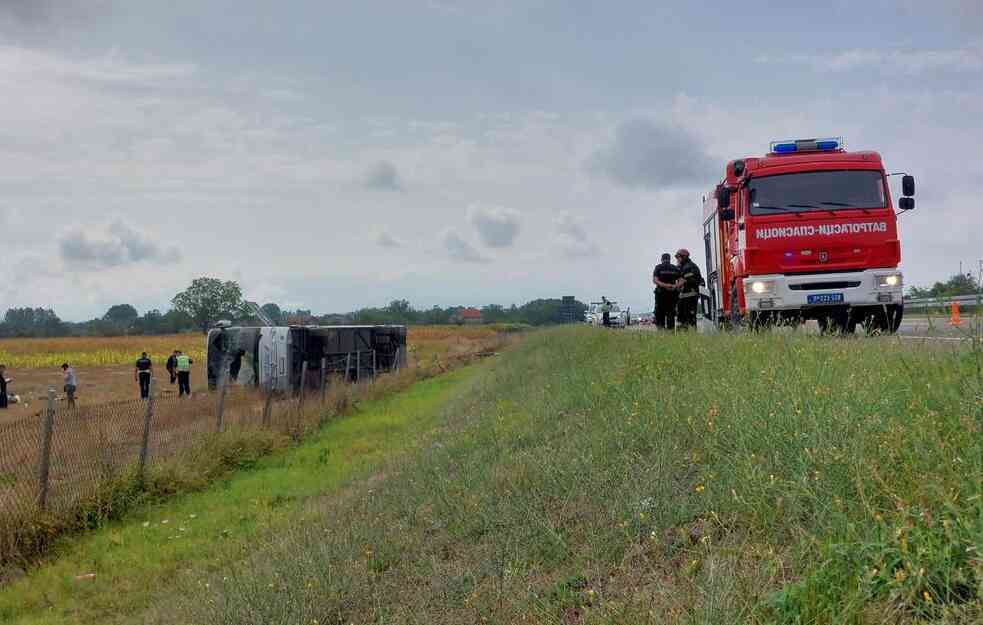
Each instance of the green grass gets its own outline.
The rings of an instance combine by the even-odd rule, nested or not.
[[[86,535],[62,539],[44,563],[17,582],[0,589],[0,621],[16,623],[87,623],[130,622],[146,610],[153,598],[166,594],[184,575],[221,571],[269,540],[284,524],[303,524],[310,515],[309,499],[338,493],[353,477],[370,474],[384,461],[414,445],[439,421],[441,405],[477,374],[474,367],[420,382],[390,398],[360,403],[357,413],[331,421],[317,434],[291,450],[264,457],[252,454],[238,459],[240,471],[202,491],[168,499],[130,512],[127,517]]]
[[[637,623],[966,624],[983,621],[983,431],[983,378],[978,351],[962,347],[927,349],[887,339],[853,340],[795,336],[663,335],[573,328],[536,333],[500,359],[469,392],[450,403],[436,441],[388,463],[383,476],[352,486],[345,497],[312,501],[303,521],[291,520],[233,567],[194,567],[177,593],[163,593],[145,620],[160,623]],[[244,495],[243,511],[267,510]],[[220,526],[212,527],[208,540],[221,544]]]

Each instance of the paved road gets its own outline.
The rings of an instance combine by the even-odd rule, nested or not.
[[[908,318],[904,319],[898,333],[901,337],[912,338],[926,338],[935,340],[958,341],[972,338],[975,323],[973,319],[964,319],[960,325],[956,326],[949,323],[947,319]]]

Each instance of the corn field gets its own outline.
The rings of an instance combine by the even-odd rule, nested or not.
[[[132,364],[137,355],[144,351],[156,362],[162,362],[176,349],[180,349],[196,360],[205,358],[205,341],[201,333],[149,336],[33,338],[0,339],[0,362],[13,369],[56,368],[66,361],[77,367],[108,366]]]

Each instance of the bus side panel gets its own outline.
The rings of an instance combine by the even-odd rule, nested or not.
[[[260,331],[258,360],[259,364],[259,385],[266,386],[272,382],[274,390],[282,391],[289,390],[289,362],[288,339],[289,329],[280,327],[265,327]]]

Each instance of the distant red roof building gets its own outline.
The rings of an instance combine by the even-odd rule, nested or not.
[[[467,308],[461,309],[458,315],[461,322],[470,324],[481,323],[482,319],[481,310],[471,307]]]

